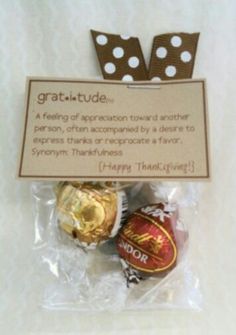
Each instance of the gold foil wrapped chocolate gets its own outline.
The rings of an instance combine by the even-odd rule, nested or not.
[[[58,223],[62,230],[68,234],[79,246],[87,248],[94,248],[101,243],[116,235],[119,229],[127,211],[127,201],[125,193],[122,191],[116,191],[115,189],[107,187],[103,184],[97,183],[64,182],[59,184],[56,190],[57,200],[57,211]]]

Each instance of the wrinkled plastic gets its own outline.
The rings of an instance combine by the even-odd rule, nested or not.
[[[134,183],[125,189],[129,203],[129,211],[132,212],[141,206],[164,201],[177,204],[179,211],[179,218],[175,233],[178,250],[177,266],[167,274],[158,276],[151,276],[137,285],[127,286],[122,269],[120,259],[115,246],[114,239],[110,240],[93,250],[86,251],[76,246],[72,240],[68,238],[58,226],[57,219],[55,188],[55,182],[33,182],[32,190],[35,218],[35,234],[34,247],[39,257],[40,262],[49,270],[52,276],[52,282],[46,284],[42,303],[44,307],[52,309],[63,309],[85,311],[97,311],[108,310],[113,311],[133,309],[180,308],[188,308],[201,309],[202,299],[198,277],[194,268],[189,250],[189,241],[191,237],[197,230],[197,207],[198,199],[197,184],[164,182],[152,183]]]

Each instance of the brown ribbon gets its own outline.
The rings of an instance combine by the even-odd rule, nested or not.
[[[141,47],[138,38],[120,35],[109,34],[102,32],[95,31],[91,30],[91,32],[100,64],[104,79],[123,80],[131,81],[148,80],[148,74],[145,63]]]
[[[149,68],[149,80],[163,80],[184,79],[191,78],[192,76],[196,52],[199,35],[199,33],[190,34],[184,33],[173,33],[160,35],[154,37]]]
[[[91,30],[91,32],[100,64],[104,79],[133,81],[146,80],[162,80],[185,79],[193,77],[192,76],[198,41],[199,33],[187,34],[189,33],[174,33],[159,35],[154,37],[149,68],[149,71],[147,71],[141,47],[138,38],[126,36],[110,34]]]

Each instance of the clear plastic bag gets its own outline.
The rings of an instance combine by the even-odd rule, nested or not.
[[[119,255],[113,238],[97,247],[96,249],[87,251],[79,247],[63,233],[58,225],[57,218],[55,187],[56,183],[52,182],[33,182],[32,187],[32,192],[35,216],[35,234],[34,247],[39,257],[39,261],[53,274],[51,284],[45,283],[45,290],[42,305],[47,308],[54,309],[66,309],[84,311],[97,311],[108,310],[112,311],[134,309],[179,308],[191,308],[200,309],[202,304],[202,298],[195,267],[192,262],[190,248],[192,235],[196,236],[198,230],[196,221],[197,215],[198,193],[197,184],[164,182],[152,183],[133,183],[124,189],[128,197],[129,211],[131,212],[144,205],[162,202],[174,203],[178,205],[179,217],[175,231],[175,236],[178,249],[177,265],[165,275],[151,276],[135,285],[128,287],[123,273]]]

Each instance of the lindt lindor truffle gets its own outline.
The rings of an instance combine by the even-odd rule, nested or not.
[[[92,249],[112,237],[116,235],[126,215],[128,205],[126,196],[124,191],[117,191],[111,188],[107,188],[104,184],[88,182],[87,183],[71,182],[65,182],[59,184],[56,191],[57,199],[57,218],[60,228],[72,238],[75,242],[78,245],[85,248]]]
[[[177,221],[177,210],[176,206],[168,203],[158,203],[142,207],[134,212],[128,219],[127,223],[123,226],[118,235],[117,242],[117,248],[122,261],[125,272],[129,276],[128,266],[135,270],[137,270],[144,274],[153,274],[166,272],[175,266],[177,257],[177,247],[173,229]],[[132,276],[134,277],[137,272],[133,271]]]

